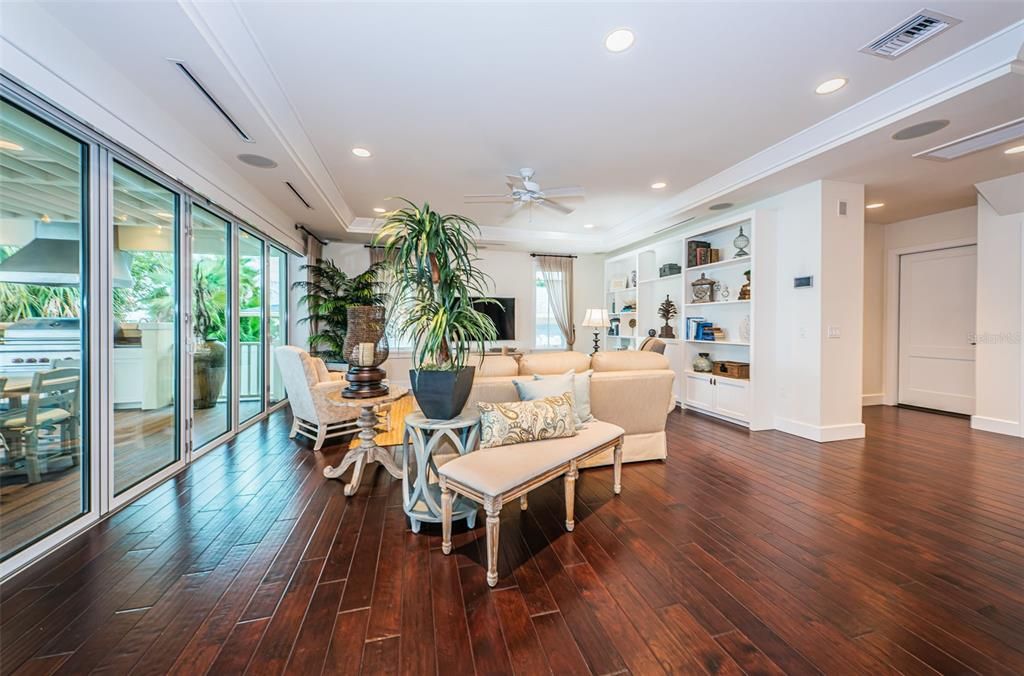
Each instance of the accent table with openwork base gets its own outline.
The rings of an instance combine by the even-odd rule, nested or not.
[[[403,508],[410,520],[412,532],[418,533],[422,522],[438,523],[442,522],[442,511],[440,486],[437,481],[438,469],[433,455],[445,439],[460,456],[475,450],[479,439],[479,414],[465,413],[451,420],[432,420],[417,411],[405,417],[403,444]],[[477,505],[468,499],[457,498],[452,506],[452,519],[465,518],[469,529],[475,528]]]
[[[359,446],[349,450],[339,465],[325,467],[323,471],[325,478],[340,478],[349,467],[354,465],[352,476],[344,488],[344,494],[351,497],[358,488],[366,464],[378,461],[394,478],[402,478],[403,474],[389,449],[379,446],[376,441],[378,419],[376,408],[381,405],[393,402],[407,395],[409,389],[392,385],[387,395],[365,399],[346,399],[338,392],[327,395],[332,403],[341,406],[354,406],[362,409],[356,424],[360,431],[358,437],[360,441]]]

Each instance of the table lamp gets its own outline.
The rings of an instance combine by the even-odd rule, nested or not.
[[[599,330],[610,326],[609,314],[607,310],[603,308],[595,308],[593,309],[588,309],[582,324],[585,327],[589,327],[594,328],[594,348],[591,355],[596,354],[599,349]]]

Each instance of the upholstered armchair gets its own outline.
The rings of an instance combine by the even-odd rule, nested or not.
[[[337,394],[347,386],[343,374],[330,372],[321,359],[312,356],[300,348],[286,345],[276,348],[276,357],[294,419],[289,438],[300,434],[314,441],[314,450],[320,450],[326,439],[351,433],[357,429],[356,422],[360,409],[332,404],[328,397]]]

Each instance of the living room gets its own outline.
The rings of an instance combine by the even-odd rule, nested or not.
[[[0,5],[0,673],[1024,673],[1024,497],[1024,9],[1011,2],[845,3],[95,3],[78,2]]]

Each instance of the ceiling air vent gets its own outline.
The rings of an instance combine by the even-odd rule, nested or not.
[[[914,154],[914,157],[942,161],[950,161],[966,155],[988,149],[1016,139],[1024,138],[1024,117],[1014,120],[924,151]]]
[[[312,210],[313,208],[311,205],[301,194],[290,181],[284,181],[285,184],[291,191],[300,202],[308,209]]]
[[[199,91],[202,95],[238,134],[246,143],[255,143],[254,139],[249,136],[231,116],[206,87],[191,71],[187,65],[181,61],[173,59],[169,59],[178,69]]]
[[[930,38],[959,23],[958,19],[927,9],[922,10],[899,25],[870,43],[859,51],[888,59],[895,59]]]

